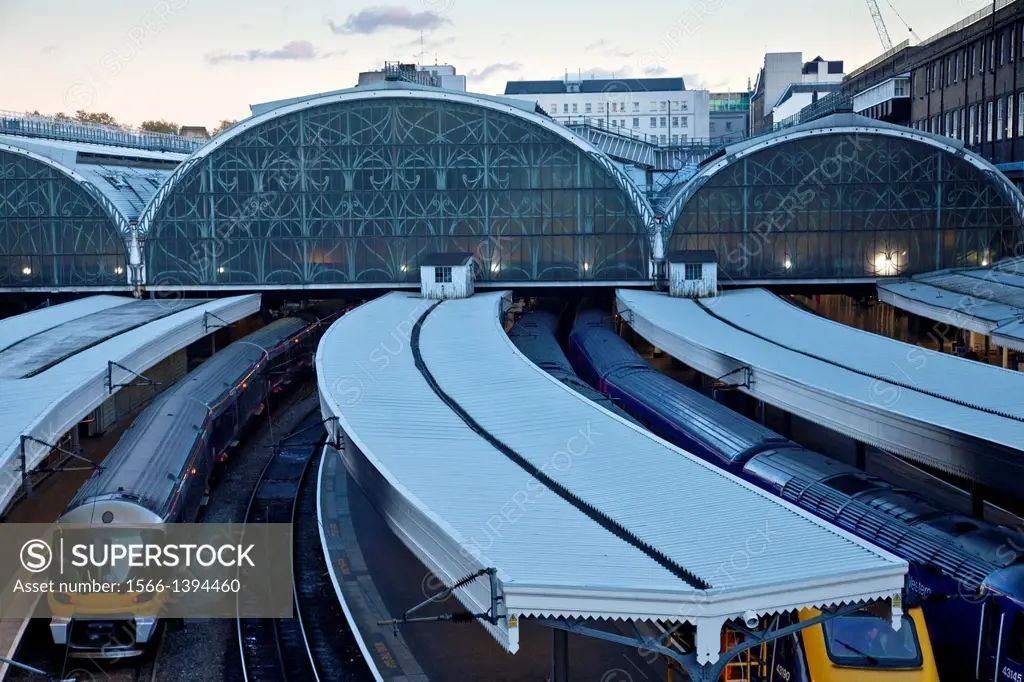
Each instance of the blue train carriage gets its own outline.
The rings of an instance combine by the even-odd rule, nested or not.
[[[104,533],[130,544],[161,533],[162,524],[195,522],[209,494],[219,462],[223,464],[257,415],[262,414],[269,396],[301,375],[311,375],[311,359],[328,318],[309,313],[280,319],[218,351],[194,371],[155,398],[126,431],[104,461],[99,472],[82,486],[57,523],[105,528]],[[71,656],[114,658],[138,655],[153,638],[166,595],[143,592],[138,594],[85,594],[51,593],[48,598],[52,616],[50,627],[54,643],[66,647]],[[135,576],[125,574],[62,576],[62,580],[122,581]],[[96,544],[95,530],[78,530]]]
[[[685,450],[748,480],[753,480],[766,487],[745,465],[771,453],[801,451],[820,460],[828,458],[802,450],[799,445],[725,407],[708,397],[690,389],[657,371],[612,329],[612,316],[603,311],[589,308],[580,312],[569,336],[569,359],[575,371],[655,434],[679,445]],[[875,617],[865,613],[837,621],[835,625],[812,628],[779,645],[793,646],[795,657],[805,660],[807,669],[796,663],[792,669],[783,662],[791,657],[781,648],[774,666],[780,666],[797,681],[804,673],[814,679],[852,679],[844,671],[855,670],[854,679],[863,679],[867,670],[878,668],[891,677],[899,674],[907,679],[937,679],[937,668],[925,615],[919,603],[910,603],[906,614],[910,628],[903,634],[887,632],[885,624]],[[885,634],[888,640],[904,642],[901,654],[887,657],[876,652],[861,656],[845,648],[834,635],[839,630],[848,636],[867,637],[873,630]],[[854,523],[845,528],[864,538]],[[890,546],[885,548],[907,558]]]

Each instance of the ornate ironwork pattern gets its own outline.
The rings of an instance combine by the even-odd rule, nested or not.
[[[720,276],[735,279],[849,278],[906,275],[952,267],[978,266],[1012,254],[1022,235],[1022,215],[1017,197],[1009,196],[1001,181],[960,155],[909,138],[872,134],[828,134],[787,141],[737,159],[714,174],[696,179],[692,192],[679,213],[670,242],[671,249],[715,249],[719,255]]]
[[[189,168],[158,200],[144,238],[149,283],[179,285],[350,284],[418,281],[418,259],[433,252],[466,251],[479,256],[483,281],[645,280],[650,246],[645,218],[612,174],[575,145],[531,122],[483,107],[444,100],[377,98],[330,103],[278,116],[241,133]]]
[[[126,285],[126,249],[117,224],[84,186],[54,167],[18,153],[0,150],[0,287],[89,287]]]

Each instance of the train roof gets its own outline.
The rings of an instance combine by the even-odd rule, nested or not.
[[[297,318],[282,318],[235,342],[218,352],[199,367],[156,398],[124,434],[102,464],[101,471],[85,483],[67,508],[66,512],[106,496],[114,496],[129,500],[162,517],[169,512],[178,487],[203,434],[204,423],[210,413],[216,415],[228,396],[268,354],[309,325]]]
[[[700,438],[726,459],[742,461],[766,446],[776,446],[790,441],[767,428],[662,374],[614,332],[610,316],[599,310],[586,310],[579,315],[572,332],[572,339],[585,353],[591,365],[597,370],[604,381],[622,390],[647,406],[691,433],[699,432]]]
[[[559,323],[559,317],[549,312],[541,310],[532,310],[524,313],[509,332],[509,337],[516,346],[529,360],[578,393],[627,420],[637,423],[631,416],[620,408],[606,396],[592,387],[577,376],[556,338],[556,334]]]
[[[779,488],[784,498],[812,508],[841,527],[850,529],[885,548],[909,559],[934,566],[970,585],[978,586],[989,573],[1014,563],[1017,553],[1002,551],[1015,531],[994,524],[951,512],[935,505],[916,493],[896,487],[883,480],[802,447],[764,451],[750,460],[744,470]]]

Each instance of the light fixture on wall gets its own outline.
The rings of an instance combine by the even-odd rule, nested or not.
[[[792,262],[790,258],[786,257],[784,261],[784,268],[788,270],[792,268]]]
[[[583,270],[586,271],[584,272],[589,271],[589,263],[584,263],[583,266]]]
[[[884,252],[880,252],[875,255],[874,264],[875,274],[878,276],[896,276],[903,266],[901,254],[897,253]]]
[[[217,270],[218,273],[222,274],[226,271],[225,270],[224,266],[220,266]]]
[[[400,268],[402,272],[406,272],[408,268],[406,264],[402,264],[400,267]]]
[[[30,266],[26,266],[22,268],[21,273],[25,276],[29,276],[32,274],[32,270]]]
[[[119,275],[123,274],[123,269],[121,266],[117,266],[114,270],[115,274]]]
[[[491,271],[492,273],[496,273],[500,271],[500,264],[496,262],[495,262],[491,264]]]

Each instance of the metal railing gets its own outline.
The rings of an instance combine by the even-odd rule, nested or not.
[[[795,114],[773,125],[773,130],[777,130],[816,120],[832,114],[853,112],[853,97],[852,93],[839,90],[820,98],[815,102],[805,107]]]
[[[163,151],[190,154],[201,146],[205,141],[191,139],[169,134],[153,133],[105,125],[87,123],[75,120],[42,116],[4,111],[0,111],[0,133],[22,136],[127,147],[152,151]]]

